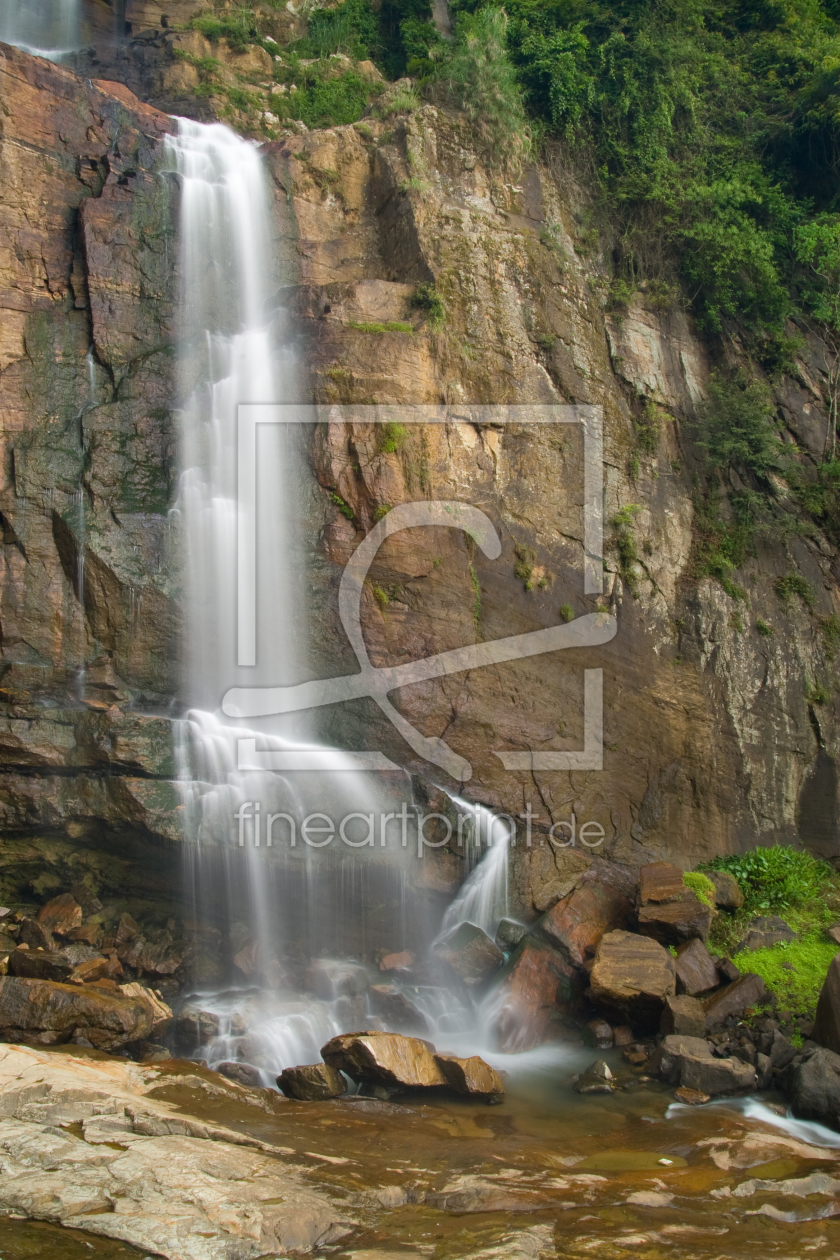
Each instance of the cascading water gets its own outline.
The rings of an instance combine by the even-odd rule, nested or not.
[[[0,42],[16,46],[33,55],[57,61],[79,47],[81,40],[81,0],[4,0],[0,10]]]

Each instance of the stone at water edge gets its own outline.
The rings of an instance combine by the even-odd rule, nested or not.
[[[319,1063],[284,1069],[276,1079],[276,1083],[281,1092],[287,1097],[303,1101],[319,1101],[339,1097],[347,1093],[347,1083],[341,1071],[326,1063]]]
[[[373,1011],[387,1020],[389,1024],[399,1026],[412,1032],[424,1033],[428,1031],[428,1022],[422,1013],[401,990],[394,985],[372,985],[367,993]]]
[[[715,903],[718,908],[731,911],[739,909],[744,905],[744,894],[736,878],[728,872],[711,870],[704,872],[715,887]]]
[[[334,959],[323,958],[313,960],[307,968],[305,974],[305,985],[308,990],[324,1000],[334,1000],[341,996],[355,996],[366,992],[370,983],[368,974],[364,967],[358,964]]]
[[[448,1082],[434,1059],[434,1048],[430,1043],[416,1038],[376,1031],[341,1034],[331,1039],[320,1049],[324,1062],[356,1080],[386,1087],[424,1088],[446,1086]]]
[[[652,1069],[669,1082],[712,1096],[723,1096],[753,1089],[756,1084],[756,1073],[753,1066],[737,1058],[714,1058],[710,1044],[702,1038],[672,1035],[665,1038],[656,1051],[651,1062]]]
[[[614,1043],[613,1029],[607,1021],[599,1017],[588,1022],[584,1027],[581,1035],[585,1044],[600,1049],[610,1049]]]
[[[215,1066],[215,1070],[228,1079],[248,1088],[260,1088],[262,1084],[262,1078],[259,1069],[249,1064],[237,1061],[223,1061]]]
[[[677,995],[666,1000],[660,1023],[660,1031],[666,1036],[675,1034],[693,1037],[704,1037],[706,1029],[706,1013],[701,1003],[695,998],[688,995]]]
[[[401,970],[408,970],[412,968],[414,964],[414,955],[408,950],[384,955],[379,962],[380,971]]]
[[[835,1053],[840,1055],[840,952],[831,961],[818,999],[816,1017],[811,1036],[812,1040]]]
[[[750,1008],[766,1001],[768,996],[763,980],[753,972],[742,975],[731,984],[707,998],[703,1003],[706,1014],[706,1029],[710,1031],[720,1025],[729,1015],[742,1016]]]
[[[578,971],[556,950],[527,936],[521,943],[498,978],[493,992],[499,994],[500,1002],[495,1020],[494,1032],[501,1050],[506,1053],[517,1053],[540,1046],[556,1032],[558,1019],[565,1013],[572,1013],[579,1004],[581,984]]]
[[[613,1091],[615,1079],[611,1070],[604,1060],[597,1060],[573,1082],[574,1091],[584,1095],[593,1094],[611,1094]]]
[[[508,918],[500,919],[495,936],[495,943],[499,948],[508,953],[517,947],[529,930],[525,925]]]
[[[501,1075],[493,1068],[477,1055],[465,1058],[444,1054],[435,1054],[434,1059],[451,1089],[460,1094],[481,1097],[490,1100],[499,1098],[506,1093]]]
[[[593,1003],[609,1012],[616,1011],[625,1017],[631,1025],[645,1031],[656,1031],[666,998],[675,994],[676,977],[675,958],[655,940],[623,931],[615,931],[605,935],[599,944],[594,965],[590,974],[590,983]]]
[[[182,1008],[175,1020],[174,1031],[176,1048],[188,1058],[196,1053],[200,1047],[220,1033],[220,1020],[217,1014],[205,1010],[192,1003]]]
[[[616,889],[604,882],[584,876],[580,885],[553,906],[532,929],[535,936],[558,948],[571,963],[580,966],[595,953],[599,941],[607,931],[626,927],[632,911],[629,901]]]
[[[83,917],[82,908],[70,893],[65,893],[53,898],[40,909],[37,916],[37,921],[50,932],[56,935],[66,935],[71,931],[81,925]]]
[[[488,982],[505,962],[504,954],[482,929],[471,923],[462,923],[434,946],[436,955],[448,964],[457,977],[468,987],[478,987]]]
[[[675,1098],[682,1103],[693,1106],[702,1105],[710,1101],[710,1095],[698,1090],[683,1086],[679,1086],[675,1092]]]
[[[152,1029],[152,1016],[144,1002],[123,994],[113,994],[89,987],[60,984],[47,981],[7,976],[0,979],[0,1040],[15,1043],[58,1044],[77,1038],[98,1049],[111,1051],[131,1042],[148,1039]]]
[[[697,937],[680,946],[677,951],[676,970],[678,992],[694,996],[718,987],[720,982],[717,969],[704,942]]]
[[[173,1013],[171,1009],[158,994],[137,982],[120,985],[119,990],[125,997],[141,1002],[147,1009],[151,1022],[151,1039],[159,1038],[171,1025],[173,1018]]]
[[[803,1119],[817,1120],[836,1129],[840,1129],[840,1056],[821,1045],[808,1050],[791,1064],[783,1078],[784,1090],[794,1115]]]

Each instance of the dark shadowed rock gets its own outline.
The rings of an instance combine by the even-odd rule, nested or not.
[[[501,1097],[505,1093],[502,1077],[498,1072],[477,1055],[466,1058],[443,1054],[435,1054],[434,1059],[451,1089],[457,1093],[489,1099]]]
[[[593,1001],[609,1013],[616,1012],[625,1017],[632,1026],[647,1031],[657,1030],[666,998],[674,995],[676,980],[675,959],[655,940],[622,931],[614,931],[605,935],[599,944],[594,965],[590,974],[590,983]]]
[[[815,1024],[811,1034],[812,1040],[835,1053],[840,1055],[840,954],[836,954],[831,962],[818,1000]]]
[[[428,1031],[428,1023],[425,1017],[402,990],[393,985],[372,985],[368,994],[372,1009],[388,1023],[400,1029],[423,1033]]]
[[[659,862],[641,867],[638,901],[638,931],[666,945],[676,945],[696,937],[705,940],[711,927],[712,909],[701,902],[693,891],[683,886],[683,871],[669,863]]]
[[[102,1050],[110,1051],[132,1042],[147,1039],[152,1031],[152,1021],[146,1005],[125,995],[87,987],[59,984],[42,980],[8,976],[0,979],[0,1040],[22,1043],[52,1044],[73,1039]]]
[[[498,947],[507,953],[511,952],[521,941],[529,930],[526,926],[512,919],[504,918],[499,922],[495,937],[495,942]]]
[[[612,1027],[607,1021],[601,1018],[597,1018],[588,1022],[584,1027],[581,1035],[585,1044],[600,1049],[607,1049],[612,1047],[614,1043],[614,1036]]]
[[[541,1045],[556,1032],[560,1015],[574,1010],[580,999],[580,979],[578,971],[558,952],[528,936],[518,947],[498,981],[499,1000],[494,1028],[500,1049],[507,1053],[521,1052]]]
[[[577,1092],[584,1095],[595,1094],[611,1094],[615,1084],[615,1079],[611,1070],[604,1060],[597,1060],[574,1081],[573,1089]]]
[[[767,1000],[767,992],[762,978],[752,972],[741,976],[731,984],[715,993],[705,1000],[703,1004],[706,1012],[706,1029],[711,1030],[723,1023],[728,1016],[741,1017],[750,1008]]]
[[[434,945],[436,954],[445,961],[463,983],[469,987],[478,987],[487,982],[504,963],[504,954],[482,929],[471,923],[462,923],[443,940]]]
[[[706,1013],[700,1001],[690,995],[680,995],[667,998],[662,1012],[660,1031],[666,1035],[680,1035],[703,1038],[706,1030]]]
[[[722,982],[728,984],[733,982],[739,978],[742,973],[735,963],[729,958],[724,957],[717,960],[715,965]]]
[[[73,970],[72,964],[56,951],[48,951],[15,949],[9,956],[8,967],[8,975],[60,982],[67,981]]]
[[[354,996],[366,992],[370,983],[368,974],[364,967],[355,963],[331,959],[318,959],[312,961],[305,974],[305,986],[317,996],[326,1000],[333,1000],[341,996]]]
[[[53,898],[42,907],[37,916],[37,921],[50,932],[56,935],[67,935],[74,929],[81,925],[83,917],[82,908],[70,893],[65,893]]]
[[[668,1082],[712,1096],[723,1096],[754,1088],[756,1083],[755,1068],[737,1058],[715,1058],[709,1043],[703,1038],[673,1035],[665,1038],[652,1058],[651,1068]]]
[[[769,947],[782,942],[787,942],[797,939],[797,935],[784,920],[777,916],[760,916],[751,921],[747,933],[735,948],[734,953],[739,953]]]
[[[339,1097],[347,1092],[347,1083],[340,1071],[324,1062],[284,1069],[276,1079],[277,1087],[288,1097],[303,1101],[319,1101]]]
[[[715,903],[718,908],[730,911],[740,909],[744,903],[744,895],[736,878],[728,872],[712,870],[705,872],[715,888]]]
[[[693,996],[717,987],[719,980],[717,969],[703,941],[695,938],[679,947],[677,952],[676,971],[678,991]]]
[[[200,1047],[219,1034],[221,1024],[217,1014],[203,1010],[196,1005],[190,1004],[182,1008],[175,1021],[174,1028],[175,1043],[179,1051],[188,1056],[195,1054]]]
[[[632,908],[629,902],[619,891],[602,881],[587,878],[583,883],[555,904],[539,921],[533,930],[534,934],[562,952],[567,959],[575,965],[582,966],[585,960],[593,955],[601,938],[607,931],[626,927]]]
[[[19,943],[28,945],[32,949],[43,949],[47,951],[54,951],[58,948],[54,938],[49,930],[35,919],[25,918],[21,921],[18,937]]]
[[[448,1083],[434,1059],[434,1049],[428,1042],[398,1034],[371,1031],[341,1035],[331,1039],[321,1050],[325,1063],[350,1076],[353,1080],[366,1082],[388,1088],[398,1086],[413,1088],[444,1086]]]
[[[800,1118],[817,1120],[836,1129],[840,1129],[840,1056],[825,1047],[816,1047],[808,1050],[790,1065],[784,1079],[784,1088],[793,1113]]]
[[[262,1084],[262,1079],[259,1069],[249,1064],[236,1061],[224,1061],[216,1065],[215,1070],[228,1079],[248,1088],[259,1088]]]

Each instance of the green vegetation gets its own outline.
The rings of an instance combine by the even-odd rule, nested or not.
[[[223,16],[205,15],[194,17],[189,24],[191,28],[197,30],[214,44],[224,37],[232,49],[242,51],[251,43],[259,43],[261,39],[253,11],[245,8],[237,8]]]
[[[391,505],[386,503],[378,505],[374,510],[373,515],[374,522],[377,523],[383,519],[391,510]]]
[[[354,520],[354,511],[339,494],[333,491],[330,496],[331,500],[341,513],[349,520]]]
[[[753,951],[748,954],[749,970],[761,976],[768,990],[775,994],[780,1009],[791,1011],[795,1015],[813,1015],[828,968],[838,948],[835,942],[826,939],[823,934],[810,932],[801,939]],[[746,959],[737,954],[736,961],[746,966]]]
[[[808,608],[812,607],[814,600],[814,596],[812,588],[805,578],[797,572],[791,572],[777,580],[773,587],[783,603],[790,604],[797,595]]]
[[[630,462],[630,474],[635,479],[639,472],[640,457],[650,458],[656,455],[667,415],[653,400],[647,399],[643,402],[641,414],[633,417],[634,439]]]
[[[756,630],[759,635],[763,637],[767,637],[772,636],[775,632],[773,627],[763,619],[759,617],[756,620]]]
[[[516,543],[514,549],[516,559],[513,568],[514,576],[525,585],[526,592],[533,589],[532,577],[536,560],[536,554],[533,549],[524,544]]]
[[[389,421],[380,427],[380,450],[387,454],[394,453],[403,449],[407,442],[409,434],[406,426],[394,421]]]
[[[352,66],[340,74],[335,74],[328,62],[317,62],[305,67],[292,65],[285,73],[286,78],[295,75],[294,89],[285,97],[272,97],[272,106],[282,116],[300,120],[311,128],[338,126],[358,122],[371,101],[381,92],[381,86],[362,75]]]
[[[403,321],[363,322],[349,321],[349,327],[370,334],[381,335],[388,332],[413,333],[414,329],[411,324]]]
[[[818,683],[812,683],[807,686],[806,693],[806,699],[809,705],[823,705],[829,703],[832,693],[831,689],[824,684]]]
[[[569,603],[560,606],[559,613],[561,619],[564,623],[568,623],[575,619],[575,613],[574,609]]]
[[[612,523],[615,530],[614,543],[618,561],[618,572],[624,583],[634,598],[638,598],[640,592],[638,572],[636,566],[639,561],[638,550],[633,530],[637,515],[642,510],[640,505],[631,504],[622,507],[613,519]]]
[[[685,887],[691,889],[702,903],[710,907],[715,908],[715,886],[706,874],[700,871],[684,872],[682,882]]]
[[[390,594],[380,586],[372,583],[371,587],[374,598],[383,611],[390,604]]]
[[[479,578],[477,572],[472,561],[469,566],[469,573],[474,595],[473,608],[473,619],[476,632],[480,630],[481,601],[481,594]]]
[[[423,311],[429,329],[436,331],[443,327],[446,321],[446,309],[443,301],[432,284],[423,283],[418,285],[409,302],[410,307]]]
[[[788,846],[775,846],[753,850],[745,854],[714,858],[704,869],[726,871],[737,879],[745,898],[743,913],[749,916],[780,913],[818,901],[824,892],[826,883],[834,878],[831,866],[807,853]]]
[[[840,618],[837,614],[833,613],[828,616],[820,618],[820,628],[825,646],[827,650],[830,654],[835,655],[840,647]]]
[[[703,411],[699,428],[698,445],[706,451],[709,465],[716,470],[736,469],[742,476],[747,472],[760,478],[784,468],[784,447],[773,421],[773,406],[769,390],[764,383],[740,370],[730,376],[712,375],[708,389],[708,401]]]

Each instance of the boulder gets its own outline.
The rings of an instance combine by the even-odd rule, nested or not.
[[[596,1018],[588,1022],[584,1027],[581,1034],[584,1043],[599,1049],[610,1049],[614,1043],[614,1036],[612,1027],[607,1021],[601,1018]]]
[[[731,983],[740,978],[742,972],[730,958],[723,957],[715,960],[716,968],[721,981],[727,984]]]
[[[803,1119],[817,1120],[836,1129],[840,1129],[840,1056],[827,1048],[821,1046],[807,1049],[803,1055],[792,1063],[784,1077],[784,1089],[794,1115]]]
[[[505,1091],[501,1075],[493,1068],[477,1055],[465,1058],[444,1054],[434,1054],[435,1062],[443,1074],[450,1088],[457,1093],[484,1098],[489,1100],[501,1097]]]
[[[797,939],[797,935],[784,920],[777,916],[761,916],[751,920],[747,933],[737,945],[733,952],[737,953],[769,947],[782,942],[787,942]]]
[[[777,1028],[774,1032],[766,1053],[769,1058],[773,1072],[780,1072],[789,1065],[796,1056],[797,1050],[789,1039]]]
[[[619,930],[608,933],[600,941],[590,976],[592,1001],[608,1013],[617,1012],[633,1026],[645,1031],[657,1030],[666,999],[675,994],[676,976],[675,959],[656,940]]]
[[[706,1030],[706,1013],[700,1001],[689,995],[667,997],[660,1023],[660,1031],[665,1035],[679,1035],[703,1038]]]
[[[447,1081],[434,1058],[434,1048],[426,1041],[398,1034],[374,1031],[338,1035],[327,1042],[321,1051],[325,1063],[348,1075],[354,1080],[385,1087],[424,1088],[447,1085]]]
[[[185,1005],[175,1020],[174,1031],[176,1048],[185,1055],[192,1056],[204,1045],[220,1033],[220,1020],[218,1015],[212,1012],[206,1011],[194,1004]]]
[[[716,907],[729,911],[735,911],[743,906],[745,898],[742,890],[736,878],[728,872],[710,870],[705,872],[715,888],[715,901]]]
[[[684,1087],[678,1087],[675,1092],[675,1098],[680,1102],[692,1106],[702,1105],[710,1101],[709,1095],[697,1090]]]
[[[487,983],[505,962],[504,954],[482,929],[471,923],[462,923],[435,945],[435,952],[452,970],[465,985],[471,988]]]
[[[114,979],[124,973],[117,957],[113,955],[112,957],[98,957],[82,961],[75,966],[69,977],[69,983],[85,984],[91,983],[104,978]]]
[[[709,1043],[704,1038],[672,1035],[665,1038],[653,1056],[651,1067],[664,1079],[673,1084],[711,1096],[721,1096],[755,1088],[756,1076],[754,1067],[737,1058],[716,1058]]]
[[[519,944],[529,930],[526,926],[514,920],[507,918],[502,918],[499,923],[495,936],[495,944],[506,953],[512,952]]]
[[[641,867],[638,900],[638,929],[641,934],[651,937],[666,945],[676,945],[696,937],[706,940],[711,925],[712,909],[699,900],[694,892],[683,885],[683,872],[671,863],[659,862]]]
[[[372,985],[368,994],[373,1011],[391,1025],[414,1032],[428,1032],[428,1023],[426,1018],[402,990],[393,985]]]
[[[840,924],[835,924],[828,929],[827,933],[830,939],[834,941],[836,944],[840,945]]]
[[[66,935],[81,925],[83,917],[82,908],[70,893],[65,893],[53,898],[42,907],[37,916],[37,921],[50,932],[56,935]]]
[[[683,881],[683,871],[671,863],[657,862],[642,866],[640,870],[638,899],[640,905],[648,903],[663,904],[679,901],[686,890]]]
[[[65,959],[62,954],[55,951],[16,949],[9,955],[8,966],[8,975],[53,981],[61,983],[68,980],[73,970],[72,964]]]
[[[706,1029],[711,1030],[720,1025],[730,1016],[741,1017],[749,1008],[766,1001],[768,996],[763,980],[755,973],[746,973],[730,984],[708,997],[703,1003],[706,1014]]]
[[[840,952],[831,961],[817,1004],[816,1018],[811,1035],[812,1040],[835,1053],[840,1055]]]
[[[594,1063],[574,1081],[573,1087],[577,1093],[586,1095],[591,1094],[611,1094],[615,1084],[615,1079],[611,1070],[604,1060],[599,1060]]]
[[[134,1041],[147,1039],[152,1031],[152,1020],[145,1003],[121,993],[109,993],[96,988],[61,984],[35,979],[7,976],[0,979],[0,1040],[28,1044],[55,1044],[72,1040],[103,1050],[110,1051]]]
[[[173,1014],[171,1009],[159,995],[137,982],[119,986],[119,991],[126,997],[132,1000],[141,1002],[145,1007],[151,1020],[151,1034],[153,1039],[161,1036],[172,1024]]]
[[[340,996],[353,996],[367,992],[370,981],[366,969],[357,963],[322,958],[313,960],[305,971],[305,985],[308,990],[324,1000],[334,1000]]]
[[[30,949],[42,949],[46,951],[54,952],[57,948],[55,940],[51,932],[43,925],[34,919],[24,917],[21,922],[18,937],[19,943],[27,945]]]
[[[379,964],[380,970],[384,971],[399,970],[410,970],[414,963],[414,955],[408,950],[387,954],[382,957]]]
[[[176,942],[169,931],[162,931],[146,937],[141,935],[132,937],[130,941],[122,944],[117,941],[117,954],[121,962],[135,970],[157,975],[171,975],[183,965],[187,947],[181,942]]]
[[[692,996],[718,987],[719,979],[717,969],[707,948],[702,940],[695,938],[680,946],[677,951],[676,970],[678,991]]]
[[[498,983],[494,1005],[495,1014],[493,1025],[499,1048],[508,1054],[533,1049],[548,1040],[556,1030],[558,1017],[564,1012],[571,1012],[579,1003],[580,979],[577,971],[559,952],[527,936],[512,956]]]
[[[276,1079],[277,1086],[284,1095],[297,1100],[306,1101],[318,1101],[339,1097],[347,1092],[347,1083],[340,1071],[325,1062],[284,1069]]]
[[[248,1088],[260,1088],[262,1084],[262,1078],[259,1069],[249,1064],[236,1061],[224,1061],[216,1065],[215,1070],[228,1079]]]
[[[554,905],[539,921],[533,930],[534,934],[559,950],[571,963],[580,966],[595,953],[599,941],[607,931],[626,927],[632,908],[628,900],[617,890],[605,882],[584,877],[582,883]]]

